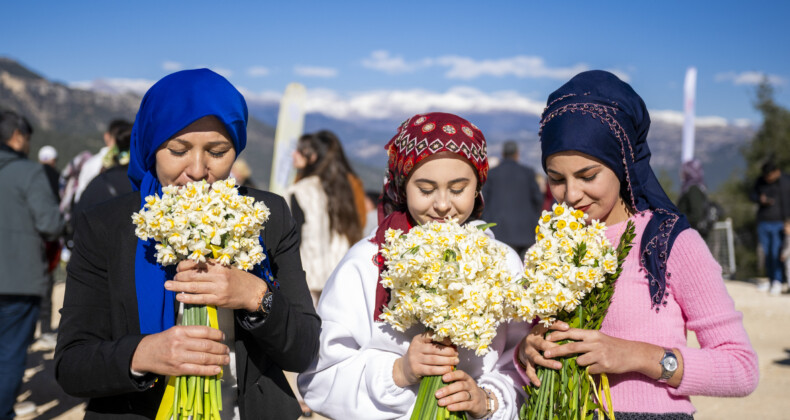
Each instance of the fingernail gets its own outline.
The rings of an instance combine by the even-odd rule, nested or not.
[[[164,284],[165,289],[168,289],[168,291],[171,287],[170,281],[166,281]]]
[[[544,357],[547,358],[553,357],[552,356],[550,351],[545,351],[544,353]]]
[[[454,360],[454,364],[458,365],[456,364],[460,363],[460,359],[459,358],[455,358]]]

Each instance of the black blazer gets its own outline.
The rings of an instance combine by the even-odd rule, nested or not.
[[[69,395],[90,398],[85,418],[128,419],[154,418],[165,387],[165,377],[149,374],[141,379],[130,376],[130,365],[133,353],[143,336],[140,332],[134,275],[136,242],[131,214],[140,209],[140,194],[135,192],[98,205],[81,213],[75,238],[75,247],[70,261],[55,357],[56,380]],[[235,344],[240,415],[244,419],[297,419],[302,413],[282,370],[301,372],[309,366],[318,352],[320,321],[312,304],[299,254],[299,235],[284,199],[274,194],[241,187],[239,192],[264,202],[271,212],[263,232],[264,242],[270,255],[273,273],[280,286],[275,290],[270,313],[265,321],[257,324],[249,324],[244,310],[235,310]]]

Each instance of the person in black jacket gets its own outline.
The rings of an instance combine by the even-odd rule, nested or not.
[[[759,242],[763,250],[765,258],[764,269],[766,274],[770,279],[770,292],[776,296],[782,292],[783,269],[780,255],[784,238],[784,225],[790,222],[790,176],[783,173],[773,160],[767,160],[761,168],[761,177],[757,179],[749,198],[759,205],[757,212],[757,230]],[[765,289],[768,290],[768,284],[765,284]]]
[[[517,143],[511,140],[504,143],[503,150],[503,158],[500,164],[489,171],[488,180],[482,191],[486,204],[482,219],[497,224],[492,229],[497,239],[511,246],[522,257],[530,246],[535,243],[535,231],[542,208],[543,200],[543,195],[537,183],[534,170],[518,162],[519,155]]]
[[[242,95],[226,80],[208,69],[175,72],[159,81],[145,94],[133,128],[129,177],[136,191],[98,205],[79,214],[73,255],[70,262],[55,360],[55,378],[68,394],[89,398],[85,418],[112,419],[155,419],[169,375],[216,375],[223,366],[223,418],[260,419],[297,419],[302,413],[282,370],[301,372],[307,368],[317,354],[320,321],[312,306],[299,255],[299,235],[284,199],[274,194],[241,187],[238,191],[265,203],[271,213],[260,234],[267,258],[261,264],[264,271],[270,270],[271,278],[214,263],[213,259],[201,264],[186,259],[173,270],[160,266],[153,255],[153,241],[138,240],[130,215],[141,208],[145,196],[161,192],[164,186],[225,179],[246,142],[247,107]],[[175,325],[178,303],[216,305],[219,312],[219,330],[208,327]]]
[[[88,185],[83,192],[79,201],[73,204],[73,213],[77,214],[100,203],[133,191],[132,186],[127,174],[128,169],[132,124],[121,122],[119,127],[114,132],[116,133],[114,138],[115,146],[107,155],[109,166],[103,169]],[[75,218],[73,225],[78,222],[79,218]]]
[[[713,226],[709,223],[708,205],[709,203],[706,186],[704,180],[704,172],[701,163],[698,159],[692,159],[681,164],[681,193],[677,203],[678,210],[686,216],[691,226],[698,231],[703,238],[706,238]]]

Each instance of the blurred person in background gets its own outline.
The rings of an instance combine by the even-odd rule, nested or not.
[[[14,417],[14,407],[25,369],[27,349],[33,338],[42,300],[50,280],[48,260],[45,251],[44,241],[56,239],[62,231],[64,223],[42,165],[27,159],[30,148],[30,140],[33,130],[27,119],[12,111],[0,111],[0,197],[0,231],[3,239],[0,243],[0,268],[3,274],[0,283],[0,419],[10,419]]]
[[[107,155],[109,159],[104,166],[100,174],[95,177],[88,185],[78,202],[74,204],[74,210],[75,215],[97,204],[133,191],[132,186],[127,174],[130,156],[130,147],[132,127],[131,122],[119,125],[114,138],[114,147]],[[80,219],[75,218],[74,222]]]
[[[231,176],[235,178],[237,186],[244,186],[250,188],[255,188],[255,186],[251,179],[252,172],[247,162],[243,158],[238,158],[234,163],[231,169]]]
[[[118,153],[115,140],[119,131],[125,127],[128,127],[131,123],[124,119],[115,119],[110,122],[107,129],[103,135],[105,146],[83,164],[79,173],[78,183],[74,197],[74,201],[78,202],[91,180],[100,174],[103,168],[110,166],[114,155]]]
[[[487,183],[483,187],[482,193],[486,204],[483,215],[483,219],[491,223],[496,223],[492,230],[498,239],[512,247],[522,257],[530,246],[535,243],[535,231],[542,208],[543,196],[537,182],[534,170],[518,162],[519,157],[518,144],[511,140],[504,143],[502,159],[498,165],[490,169]]]
[[[73,229],[71,225],[76,193],[79,183],[79,176],[83,166],[93,155],[87,151],[82,151],[72,158],[61,173],[61,178],[63,186],[60,201],[59,207],[66,223],[63,236],[64,246],[61,253],[61,260],[67,263],[69,260],[70,252],[73,247]]]
[[[53,272],[59,265],[62,246],[60,238],[54,240],[45,242],[45,250],[48,262],[48,280],[47,291],[42,297],[40,313],[39,317],[40,321],[40,335],[37,341],[33,344],[32,348],[36,350],[45,351],[50,351],[55,349],[56,339],[55,331],[52,327],[52,293],[54,281]],[[56,200],[60,202],[60,175],[56,168],[58,154],[56,149],[53,146],[45,145],[38,152],[38,158],[39,162],[43,167],[51,189]]]
[[[297,169],[296,182],[288,188],[285,195],[298,228],[301,232],[300,252],[308,284],[315,304],[317,303],[324,285],[335,267],[349,249],[350,245],[362,238],[363,224],[359,214],[351,176],[355,177],[346,159],[340,143],[334,133],[324,130],[316,133],[303,135],[299,140],[293,155],[293,165]],[[361,199],[364,210],[364,190]]]
[[[374,233],[378,226],[378,215],[377,209],[380,201],[381,193],[376,191],[365,191],[365,205],[366,221],[363,231],[363,236],[367,236]]]
[[[681,167],[681,195],[678,200],[678,209],[681,213],[685,214],[691,226],[698,231],[703,238],[706,238],[711,231],[718,216],[715,209],[711,215],[711,209],[717,208],[709,199],[704,180],[704,172],[701,163],[697,158],[683,163]]]
[[[54,147],[49,145],[45,145],[38,151],[38,161],[44,166],[45,174],[46,175],[53,193],[58,201],[60,200],[60,175],[56,168],[57,163],[58,153]]]
[[[762,165],[761,175],[756,181],[750,195],[750,199],[758,204],[757,216],[756,214],[758,239],[764,253],[764,271],[770,282],[759,284],[760,289],[777,296],[782,293],[783,268],[780,258],[781,249],[784,238],[784,225],[790,223],[790,177],[782,172],[773,160],[768,160]]]

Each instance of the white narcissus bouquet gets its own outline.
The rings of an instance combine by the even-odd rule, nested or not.
[[[132,215],[136,236],[144,241],[151,239],[156,240],[156,261],[164,266],[173,265],[185,259],[203,262],[210,258],[223,265],[236,267],[249,272],[266,258],[259,240],[260,233],[271,212],[263,203],[239,194],[232,177],[209,184],[204,180],[187,184],[181,187],[175,186],[162,187],[162,196],[155,195],[146,197],[144,208]],[[156,419],[185,418],[190,416],[194,419],[220,419],[221,402],[220,387],[221,374],[209,377],[191,376],[171,377]],[[214,306],[194,305],[184,305],[181,325],[206,325],[218,329],[216,310]]]
[[[434,340],[440,341],[447,337],[455,345],[474,350],[477,355],[486,354],[500,324],[514,319],[529,320],[533,317],[529,306],[524,304],[526,300],[525,290],[519,279],[513,278],[506,265],[507,248],[494,241],[482,231],[491,225],[461,225],[456,220],[450,219],[443,222],[432,222],[412,228],[406,235],[399,230],[388,229],[381,251],[387,269],[381,273],[381,284],[392,291],[390,301],[381,318],[401,332],[418,322],[433,332]],[[438,406],[434,394],[443,384],[439,375],[422,378],[417,401],[411,419],[458,418],[464,417]]]
[[[587,215],[564,204],[555,204],[550,212],[544,211],[536,228],[536,243],[526,253],[524,274],[526,281],[529,304],[544,325],[549,326],[557,319],[567,322],[572,328],[599,329],[610,303],[616,281],[622,270],[622,265],[631,247],[634,236],[634,224],[629,220],[616,250],[605,236],[606,225],[597,220],[587,221]],[[562,359],[563,368],[559,371],[537,366],[536,370],[541,382],[540,388],[526,387],[528,399],[521,411],[520,419],[550,419],[567,420],[592,418],[593,409],[602,409],[609,417],[613,412],[606,374],[601,374],[601,392],[597,392],[596,384],[585,368],[577,366],[575,356]],[[601,403],[604,398],[607,402],[606,407]]]

